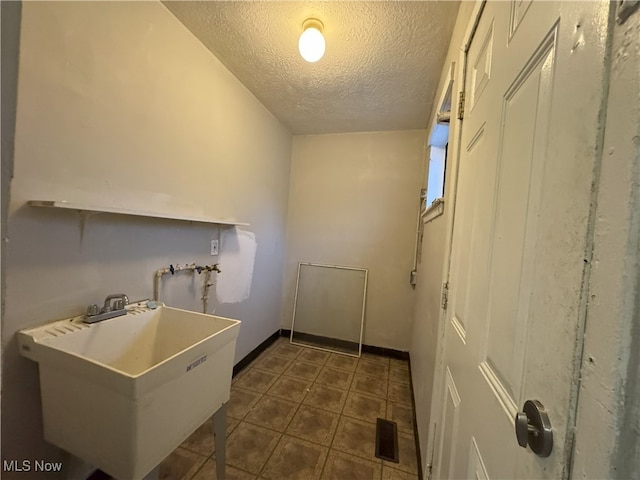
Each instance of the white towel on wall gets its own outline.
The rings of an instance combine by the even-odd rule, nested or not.
[[[254,233],[233,228],[235,229],[223,229],[220,238],[219,264],[221,272],[218,276],[216,288],[216,298],[221,303],[238,303],[249,297],[251,288],[257,244]]]

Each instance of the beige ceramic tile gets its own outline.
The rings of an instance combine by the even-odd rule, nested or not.
[[[254,362],[250,363],[252,364],[246,366],[239,372],[232,377],[232,385],[234,384],[241,378],[249,372],[254,364]]]
[[[240,420],[245,416],[258,401],[263,396],[259,393],[247,390],[234,386],[231,388],[230,399],[227,405],[227,417],[234,418]]]
[[[235,383],[234,386],[261,393],[264,393],[271,387],[278,377],[277,373],[268,372],[252,368]]]
[[[189,480],[200,468],[206,462],[206,457],[179,447],[170,454],[159,466],[159,480]]]
[[[216,469],[216,461],[209,459],[193,478],[192,480],[218,480]],[[256,480],[256,476],[238,469],[230,465],[226,465],[225,470],[226,480]]]
[[[269,395],[297,402],[301,402],[309,390],[312,384],[309,382],[295,378],[282,376],[275,382],[268,392]]]
[[[213,420],[209,418],[191,435],[180,445],[183,448],[205,456],[209,456],[213,453],[214,449]]]
[[[381,464],[372,462],[359,457],[347,454],[331,449],[326,462],[321,479],[324,480],[380,480]]]
[[[399,367],[406,368],[408,369],[409,364],[408,360],[404,360],[393,358],[392,358],[388,361],[390,361],[390,366],[394,366]]]
[[[413,408],[410,406],[392,403],[388,401],[387,406],[386,418],[397,423],[398,431],[413,434]]]
[[[284,435],[281,439],[263,471],[260,476],[269,480],[314,480],[319,478],[327,455],[328,449],[319,445],[296,438],[290,436]]]
[[[418,472],[417,465],[417,458],[415,444],[415,438],[413,434],[409,434],[398,432],[398,451],[399,463],[384,461],[384,465],[416,476]]]
[[[360,393],[385,399],[387,395],[387,383],[386,379],[373,376],[369,376],[357,373],[356,374],[351,385],[351,390]]]
[[[272,351],[274,354],[292,359],[296,358],[302,351],[304,348],[299,346],[290,344],[287,340],[279,343]]]
[[[301,405],[286,431],[287,434],[329,447],[332,440],[338,424],[339,414],[304,405]]]
[[[329,357],[330,353],[315,349],[309,348],[305,348],[298,357],[298,360],[319,365],[324,365]]]
[[[408,362],[367,354],[360,359],[293,345],[286,339],[278,339],[251,365],[234,378],[227,418],[227,480],[256,480],[258,473],[265,480],[311,480],[319,478],[320,471],[324,480],[417,480],[417,460],[413,432],[413,412],[409,383]],[[205,460],[213,449],[212,421],[209,419],[161,464],[161,479],[166,480],[216,480],[215,460]],[[398,423],[400,463],[382,461],[375,456],[375,420],[379,415]],[[317,375],[313,384],[304,378],[311,378],[315,370]],[[286,433],[282,435],[275,431],[285,429]],[[323,446],[332,444],[331,451]],[[284,378],[278,376],[286,371]]]
[[[361,359],[367,361],[371,362],[375,362],[389,366],[390,360],[388,357],[383,356],[375,354],[367,353],[363,353]]]
[[[361,457],[376,463],[380,463],[382,461],[375,456],[375,443],[376,425],[371,423],[343,416],[341,416],[336,434],[332,444],[332,448],[339,451]]]
[[[388,401],[401,404],[408,406],[411,406],[412,404],[411,390],[409,385],[395,382],[389,381],[388,388]]]
[[[418,474],[411,474],[395,469],[388,467],[385,463],[382,470],[382,480],[418,480]]]
[[[244,419],[244,421],[255,424],[275,430],[283,432],[293,417],[299,405],[298,403],[267,395],[265,395],[257,403]]]
[[[302,403],[338,413],[341,412],[347,397],[347,391],[316,383],[311,387],[309,392]]]
[[[387,380],[389,373],[389,368],[388,364],[364,358],[359,360],[356,370],[356,374],[371,376],[375,376],[381,380]]]
[[[392,365],[390,369],[389,380],[399,383],[409,384],[410,380],[409,371],[407,366],[404,367]]]
[[[350,391],[348,395],[342,414],[347,416],[375,423],[377,418],[385,418],[386,410],[386,401],[382,398],[369,396],[352,391]]]
[[[358,358],[334,353],[332,353],[328,359],[325,365],[329,367],[353,372],[356,368],[358,362]]]
[[[292,363],[292,359],[290,358],[280,356],[275,354],[268,354],[264,356],[257,360],[253,368],[268,371],[274,373],[280,374],[285,371],[288,366]]]
[[[240,422],[239,420],[232,418],[227,415],[226,422],[227,425],[226,430],[226,436],[228,437],[237,426]]]
[[[332,387],[346,390],[350,387],[353,377],[353,373],[345,370],[336,369],[325,365],[321,370],[315,381],[320,384],[327,385]]]
[[[322,366],[316,364],[304,362],[300,361],[298,356],[293,362],[285,371],[282,375],[298,378],[309,381],[314,381],[320,371]]]
[[[257,475],[263,467],[280,438],[281,434],[265,428],[250,424],[242,421],[227,440],[226,451],[226,463],[240,469]]]

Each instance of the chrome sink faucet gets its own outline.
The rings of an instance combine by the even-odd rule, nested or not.
[[[98,305],[89,305],[87,309],[87,313],[83,321],[86,323],[94,323],[119,316],[127,314],[126,305],[130,303],[127,294],[110,294],[105,299],[102,309],[98,310]]]
[[[120,310],[124,308],[129,302],[128,296],[125,294],[110,294],[105,298],[104,305],[101,312],[105,312],[113,310]],[[116,299],[112,307],[111,301]]]

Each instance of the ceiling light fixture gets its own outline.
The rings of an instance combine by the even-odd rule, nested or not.
[[[311,63],[316,62],[321,59],[324,54],[326,45],[324,37],[322,33],[323,25],[320,20],[313,18],[309,18],[303,22],[303,32],[300,36],[299,41],[299,50],[303,59]]]

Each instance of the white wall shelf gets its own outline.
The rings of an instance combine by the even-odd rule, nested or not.
[[[89,213],[105,213],[134,216],[157,218],[182,221],[235,226],[249,226],[249,223],[239,222],[227,219],[219,219],[208,217],[202,217],[183,215],[178,215],[149,211],[135,210],[117,207],[107,207],[78,203],[69,202],[60,200],[31,200],[26,203],[33,207],[42,207],[73,210]]]

